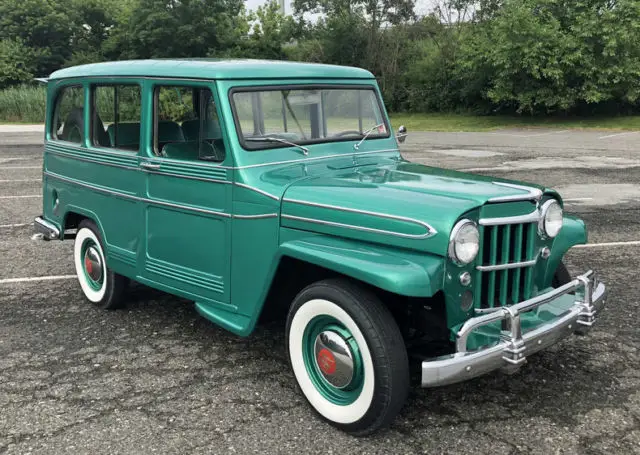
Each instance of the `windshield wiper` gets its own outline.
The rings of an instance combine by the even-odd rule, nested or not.
[[[375,125],[367,130],[363,133],[364,135],[360,141],[356,144],[354,144],[354,150],[358,150],[360,146],[369,136],[374,131],[382,126],[385,126],[384,122],[379,124]]]
[[[309,152],[308,148],[287,140],[275,137],[269,136],[264,137],[245,137],[244,140],[251,142],[276,142],[281,143],[295,147],[302,151],[303,155],[307,156]]]

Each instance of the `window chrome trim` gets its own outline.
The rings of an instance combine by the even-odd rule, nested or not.
[[[242,132],[241,123],[238,115],[234,94],[243,93],[280,92],[284,91],[305,90],[359,90],[372,92],[377,104],[378,112],[381,117],[386,129],[386,135],[381,135],[371,138],[372,140],[381,139],[387,139],[391,138],[392,131],[388,117],[384,108],[384,104],[380,93],[375,84],[369,83],[348,84],[314,83],[301,83],[250,85],[234,86],[229,89],[227,95],[227,100],[230,107],[235,128],[236,139],[244,151],[251,152],[284,148],[284,146],[249,147]],[[326,138],[307,139],[295,145],[301,146],[352,141],[355,139],[347,137],[324,137]]]
[[[508,183],[498,182],[494,181],[493,184],[501,186],[520,190],[527,191],[528,194],[522,195],[518,195],[500,196],[491,198],[487,201],[491,203],[498,202],[507,202],[520,201],[533,200],[538,201],[543,197],[543,192],[536,188]]]
[[[524,215],[514,216],[509,217],[489,218],[484,218],[479,220],[479,224],[485,226],[494,226],[512,224],[537,223],[540,219],[540,213],[537,209],[532,212],[528,214]]]
[[[527,261],[517,262],[502,264],[486,266],[476,266],[476,269],[483,272],[492,271],[506,270],[511,269],[528,267],[535,266],[537,262],[537,259]]]
[[[311,202],[294,199],[283,198],[282,202],[286,202],[315,207],[331,209],[351,213],[355,213],[416,224],[427,230],[426,234],[406,234],[372,228],[368,228],[360,226],[356,226],[320,220],[299,217],[295,217],[291,215],[281,215],[284,217],[323,224],[327,224],[342,227],[347,227],[359,230],[365,230],[371,232],[385,233],[391,235],[407,238],[420,239],[425,239],[437,234],[437,230],[427,223],[422,221],[411,218],[364,210]]]

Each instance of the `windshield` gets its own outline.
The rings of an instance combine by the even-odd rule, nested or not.
[[[235,91],[232,96],[234,114],[240,140],[244,147],[250,150],[283,147],[287,147],[286,141],[297,145],[346,140],[359,141],[366,136],[368,141],[376,138],[389,137],[389,130],[381,109],[380,102],[376,93],[372,87],[363,88],[359,87],[349,88],[306,87],[293,89],[287,88],[265,88],[249,91]],[[267,140],[260,141],[261,136]]]

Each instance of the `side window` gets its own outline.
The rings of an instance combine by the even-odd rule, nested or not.
[[[141,105],[141,88],[136,85],[103,85],[94,87],[93,91],[92,144],[102,147],[115,148],[137,152],[139,150]]]
[[[207,88],[176,86],[160,86],[155,89],[154,116],[154,149],[157,154],[169,158],[183,160],[201,160],[219,162],[223,161],[226,155],[215,104],[211,90]]]
[[[83,113],[84,105],[84,92],[81,86],[64,87],[58,94],[54,111],[53,127],[52,136],[56,139],[76,143],[82,143],[84,132],[84,117]]]

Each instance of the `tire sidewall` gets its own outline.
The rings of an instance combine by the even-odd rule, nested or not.
[[[80,227],[76,235],[74,247],[74,262],[79,283],[86,298],[91,302],[95,304],[102,304],[108,293],[108,287],[110,283],[110,276],[106,264],[106,260],[102,243],[98,234],[93,228],[86,225]],[[90,285],[86,276],[83,261],[83,254],[84,245],[88,242],[92,243],[99,255],[103,265],[103,278],[102,285],[97,291]]]
[[[304,302],[298,307],[289,324],[287,344],[291,366],[300,387],[306,398],[315,410],[326,419],[339,424],[353,424],[365,417],[373,402],[375,387],[375,370],[371,352],[363,334],[356,322],[345,310],[335,303],[325,298],[313,298]],[[316,316],[330,316],[336,319],[350,331],[357,343],[364,367],[364,382],[361,392],[354,402],[347,405],[338,405],[327,400],[313,384],[308,374],[303,355],[303,335],[306,327]]]
[[[289,361],[299,386],[309,404],[321,417],[340,429],[356,436],[366,435],[390,423],[405,402],[409,385],[408,361],[401,335],[390,315],[379,300],[364,288],[350,285],[348,281],[340,280],[328,280],[311,285],[303,290],[294,300],[291,306],[286,326],[286,347]],[[340,418],[327,412],[333,406],[317,406],[314,402],[317,398],[312,394],[308,395],[305,390],[305,379],[299,380],[300,367],[294,366],[294,355],[299,355],[299,351],[292,350],[292,323],[299,310],[312,300],[325,300],[341,310],[346,317],[355,327],[345,324],[357,340],[359,350],[367,352],[367,357],[371,359],[373,393],[371,398],[363,399],[359,406],[368,403],[367,410],[362,406],[357,414],[355,407],[350,410],[349,417]],[[380,325],[380,317],[388,317],[393,323],[393,327]],[[378,313],[375,317],[368,306],[375,303],[378,308]],[[343,410],[345,406],[336,406]]]

